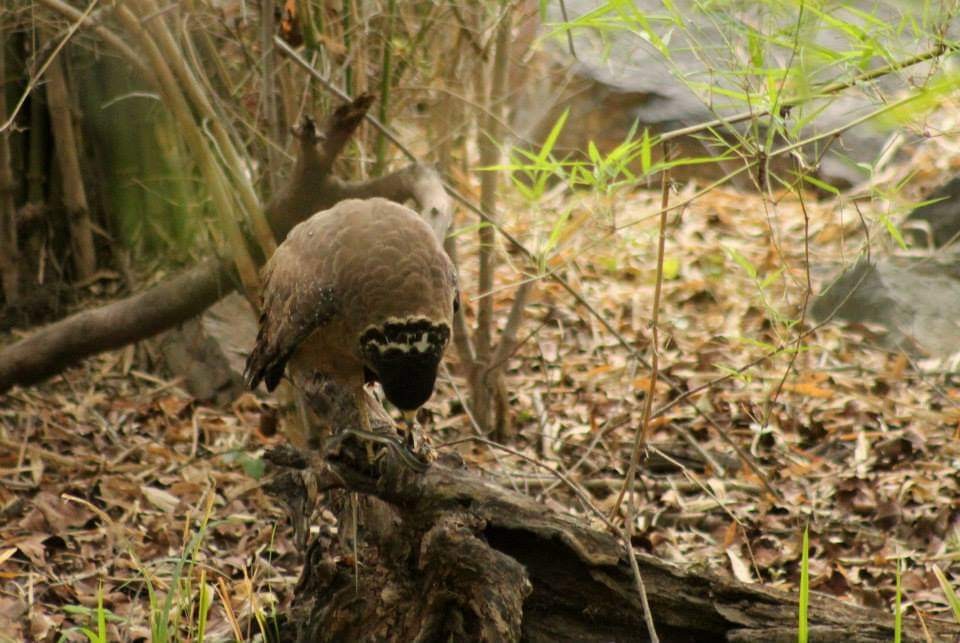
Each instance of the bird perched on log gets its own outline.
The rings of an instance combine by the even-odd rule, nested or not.
[[[366,383],[379,382],[387,399],[401,411],[408,422],[433,393],[438,367],[451,336],[453,317],[458,301],[455,269],[431,227],[412,210],[383,198],[349,199],[300,223],[292,230],[264,267],[259,328],[256,344],[246,363],[245,383],[253,389],[263,380],[270,392],[278,385],[289,362],[292,380],[331,382],[350,396],[348,403],[356,406],[363,429],[369,430],[363,387]]]

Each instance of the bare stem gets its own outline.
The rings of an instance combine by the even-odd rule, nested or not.
[[[659,369],[659,338],[658,334],[659,314],[662,289],[667,216],[669,201],[669,170],[665,169],[661,174],[661,213],[659,225],[658,246],[654,299],[652,309],[651,369],[648,388],[644,401],[641,430],[636,432],[628,468],[623,485],[610,515],[615,516],[619,511],[625,493],[630,489],[631,501],[628,505],[626,522],[628,533],[632,533],[632,525],[635,513],[633,498],[636,472],[639,464],[639,454],[647,443],[652,406]],[[665,162],[669,161],[669,147],[664,143],[663,156]]]

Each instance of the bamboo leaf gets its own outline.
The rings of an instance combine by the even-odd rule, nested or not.
[[[757,279],[757,272],[756,268],[747,258],[734,248],[728,246],[724,246],[724,249],[733,261],[738,265],[753,279]]]
[[[880,213],[880,219],[888,233],[894,239],[901,249],[907,249],[907,244],[900,231],[890,218],[885,214]]]

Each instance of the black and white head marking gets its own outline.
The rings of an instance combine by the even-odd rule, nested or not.
[[[378,326],[370,326],[361,334],[360,345],[365,358],[375,362],[384,359],[419,356],[440,358],[450,338],[450,326],[445,322],[436,322],[424,317],[411,317],[407,318],[390,318]]]
[[[440,361],[451,334],[449,325],[445,322],[436,322],[424,317],[391,318],[379,325],[369,327],[362,333],[360,346],[363,354],[365,379],[369,382],[379,381],[388,400],[401,410],[412,411],[423,405],[432,395]]]

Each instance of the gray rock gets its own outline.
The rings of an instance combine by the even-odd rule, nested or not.
[[[842,320],[852,323],[880,326],[884,329],[882,342],[887,348],[903,350],[913,355],[939,357],[946,357],[960,351],[960,256],[946,255],[935,259],[930,257],[885,257],[872,264],[862,259],[834,280],[811,304],[810,313],[817,320]]]
[[[730,40],[744,29],[728,27],[732,21],[765,25],[765,32],[777,30],[784,45],[772,51],[770,64],[784,66],[790,61],[795,10],[785,11],[780,19],[775,5],[750,2],[705,3],[694,0],[675,0],[684,25],[667,25],[668,14],[661,1],[635,0],[633,4],[659,34],[670,33],[668,60],[636,30],[581,28],[572,30],[576,59],[570,54],[565,33],[547,40],[546,50],[555,67],[569,69],[569,75],[556,74],[550,83],[546,74],[525,85],[525,96],[517,104],[515,126],[529,140],[541,142],[563,110],[569,107],[571,115],[560,144],[570,150],[583,150],[591,139],[606,151],[622,141],[635,121],[658,133],[745,111],[747,106],[724,96],[725,91],[741,91],[742,61],[748,43]],[[825,141],[804,150],[807,160],[820,159],[818,170],[820,178],[838,187],[847,187],[868,178],[860,163],[874,163],[896,128],[875,118],[846,131],[837,140],[831,140],[826,155],[822,155]],[[801,130],[804,138],[847,124],[879,106],[879,95],[887,99],[908,88],[911,78],[923,78],[929,66],[918,65],[900,73],[887,75],[874,82],[875,93],[852,88],[828,100],[814,101],[793,109],[787,118],[788,125],[813,114],[815,118]],[[908,2],[859,0],[848,4],[855,9],[899,25],[902,16],[911,16],[921,24],[932,24],[937,17],[918,13],[937,9]],[[818,21],[808,10],[800,36],[835,52],[852,48],[846,36]],[[892,60],[903,60],[932,45],[905,28],[897,41],[883,43]],[[571,21],[606,4],[597,0],[564,0]],[[703,156],[720,152],[693,140],[681,141],[683,154]],[[854,13],[840,6],[828,8],[845,21],[862,24],[866,33],[874,30]],[[543,33],[562,20],[559,3],[549,2]],[[833,81],[833,68],[825,67],[807,81],[822,84]],[[723,174],[727,168],[704,167],[694,172]],[[878,58],[869,64],[878,67],[889,62]],[[615,9],[606,14],[612,24],[617,15]]]
[[[190,394],[201,400],[209,400],[222,404],[229,403],[244,390],[242,379],[242,374],[246,357],[256,338],[257,322],[253,311],[248,302],[240,294],[232,293],[209,308],[201,317],[187,321],[179,327],[166,332],[158,337],[157,342],[165,366],[173,376],[183,377],[183,385]]]
[[[915,209],[907,217],[903,225],[904,231],[914,244],[925,247],[941,248],[954,242],[960,235],[960,185],[960,178],[954,178],[931,193],[925,200],[936,201]]]

